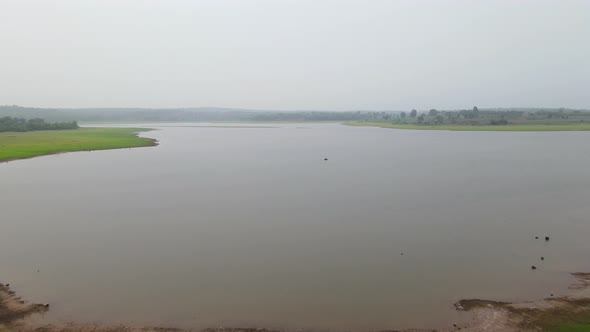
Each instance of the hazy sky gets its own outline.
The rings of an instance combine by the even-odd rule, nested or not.
[[[490,0],[443,1],[327,0],[215,0],[59,1],[0,0],[0,103],[42,107],[166,107],[213,106],[264,109],[387,110],[514,106],[534,106],[590,108],[590,1]]]

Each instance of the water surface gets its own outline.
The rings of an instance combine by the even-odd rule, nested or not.
[[[570,280],[568,272],[589,270],[590,235],[590,132],[470,132],[412,131],[324,124],[221,125],[185,124],[149,124],[159,130],[142,134],[160,140],[159,147],[62,154],[0,164],[0,278],[29,300],[52,303],[47,319],[185,327],[240,326],[344,330],[447,326],[466,318],[453,310],[452,303],[462,298],[521,300],[541,298],[565,289]],[[552,236],[549,243],[534,237]]]

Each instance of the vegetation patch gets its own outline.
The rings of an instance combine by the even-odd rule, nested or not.
[[[154,139],[137,137],[138,132],[143,131],[147,131],[149,129],[129,128],[81,128],[74,130],[50,130],[23,132],[4,132],[0,133],[0,162],[66,152],[97,150],[153,146],[158,144]]]

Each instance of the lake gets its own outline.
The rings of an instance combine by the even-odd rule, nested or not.
[[[536,299],[564,293],[572,280],[568,273],[590,270],[590,132],[464,132],[399,130],[331,124],[182,124],[134,124],[157,129],[142,135],[159,139],[158,147],[61,154],[0,164],[0,277],[27,300],[52,303],[46,319],[200,328],[204,327],[231,326],[348,331],[408,327],[444,327],[470,318],[454,310],[453,303],[463,297],[510,301]]]

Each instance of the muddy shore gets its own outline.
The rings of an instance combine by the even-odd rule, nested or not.
[[[550,297],[535,301],[516,303],[493,301],[478,299],[465,299],[455,303],[456,310],[469,312],[472,316],[469,323],[433,330],[428,329],[392,330],[384,330],[380,332],[420,332],[431,331],[435,332],[462,331],[536,331],[557,328],[563,325],[587,324],[590,317],[590,273],[572,273],[576,281],[570,286],[571,294],[567,296],[557,297]],[[36,319],[51,308],[49,304],[30,303],[22,299],[10,289],[10,284],[0,284],[0,332],[11,331],[28,332],[32,331],[43,332],[137,332],[141,331],[168,332],[176,332],[189,331],[170,327],[147,327],[120,325],[114,326],[66,322],[48,324],[42,323],[42,319]],[[210,328],[199,331],[204,332],[276,332],[266,329],[240,328]]]

